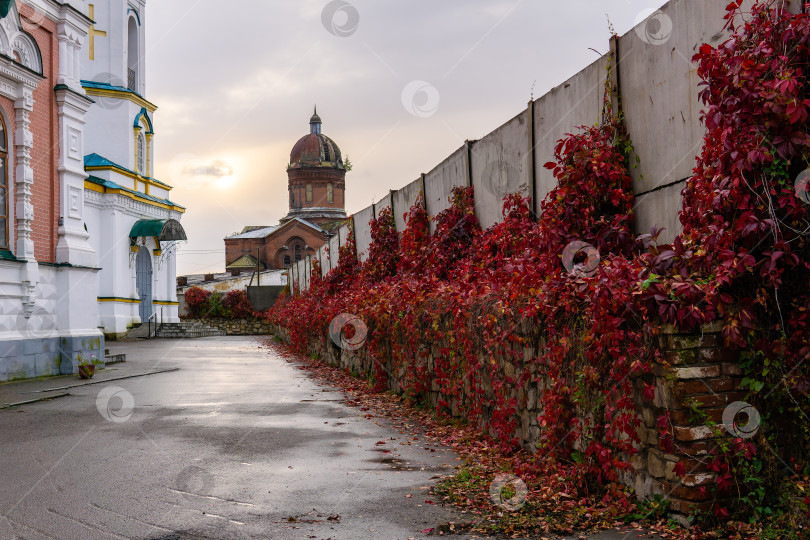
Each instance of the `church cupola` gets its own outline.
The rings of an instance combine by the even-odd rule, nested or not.
[[[337,144],[331,139],[322,133],[322,121],[316,109],[310,120],[310,133],[300,138],[293,147],[290,157],[290,168],[298,168],[303,167],[310,168],[314,167],[344,170],[341,151]]]
[[[314,113],[310,120],[310,134],[321,134],[321,130],[322,122],[321,118],[317,115],[317,106],[315,106]]]
[[[322,121],[315,108],[309,122],[310,132],[299,139],[293,147],[287,172],[289,183],[290,211],[284,219],[301,218],[320,224],[346,219],[344,194],[346,169],[343,162],[340,148],[334,141],[322,133]]]

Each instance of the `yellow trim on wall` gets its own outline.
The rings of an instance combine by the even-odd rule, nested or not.
[[[147,188],[151,185],[164,190],[168,192],[172,190],[172,186],[158,182],[153,179],[133,173],[117,167],[109,166],[88,166],[84,169],[89,172],[96,171],[113,171],[133,180],[133,189],[138,190],[138,181],[145,183]]]
[[[179,306],[179,302],[173,301],[152,301],[153,305],[170,306]]]
[[[97,300],[99,302],[108,302],[125,303],[129,303],[131,304],[138,303],[142,302],[138,299],[121,298],[115,297],[98,297]]]
[[[128,100],[143,108],[146,108],[150,113],[154,113],[158,107],[140,96],[131,92],[120,90],[85,87],[86,94],[90,96],[109,97],[118,98]]]
[[[112,189],[104,187],[89,181],[85,179],[85,189],[104,194],[117,194],[122,195],[137,201],[142,202],[148,205],[161,208],[175,211],[181,213],[185,213],[185,209],[179,206],[169,205],[140,197],[132,193],[118,189]]]

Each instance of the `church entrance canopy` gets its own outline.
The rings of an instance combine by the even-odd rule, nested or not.
[[[177,220],[171,219],[141,219],[134,224],[129,234],[130,238],[147,237],[156,237],[160,242],[167,241],[176,241],[187,240],[186,234],[182,226]]]

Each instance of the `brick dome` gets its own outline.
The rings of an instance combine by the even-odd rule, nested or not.
[[[310,120],[310,133],[298,140],[292,149],[289,165],[287,169],[290,209],[287,215],[281,222],[297,218],[325,227],[330,223],[341,222],[346,219],[345,204],[345,180],[346,170],[339,147],[328,137],[321,133],[322,122],[316,109]]]
[[[340,147],[331,139],[321,133],[322,122],[316,110],[310,120],[310,133],[299,139],[294,145],[290,155],[290,168],[313,167],[340,169],[344,169]]]

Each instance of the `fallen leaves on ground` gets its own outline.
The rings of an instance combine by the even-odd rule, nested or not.
[[[580,484],[586,480],[570,474],[571,468],[523,450],[504,452],[496,441],[455,419],[438,416],[433,408],[413,403],[395,393],[374,391],[367,380],[355,377],[347,370],[332,366],[320,360],[296,355],[287,346],[271,340],[266,344],[283,358],[316,379],[337,388],[343,393],[346,404],[362,411],[366,419],[383,418],[408,439],[400,444],[418,443],[424,450],[435,452],[437,448],[447,448],[459,455],[456,475],[437,477],[439,482],[429,490],[442,503],[452,505],[471,518],[464,522],[442,524],[430,530],[433,534],[464,533],[517,537],[585,533],[611,529],[641,537],[673,539],[727,539],[738,540],[761,537],[761,526],[738,522],[728,522],[711,531],[696,527],[687,529],[666,518],[666,504],[656,507],[655,503],[637,503],[630,489],[618,483],[596,489],[588,496],[571,495],[585,491]],[[505,473],[519,477],[527,486],[526,503],[515,512],[506,511],[492,502],[490,486],[494,476]],[[797,478],[796,483],[799,490],[810,493],[810,478]],[[375,446],[385,445],[387,441],[377,441]],[[803,538],[801,530],[794,538]],[[431,500],[424,500],[428,504],[437,504]]]

